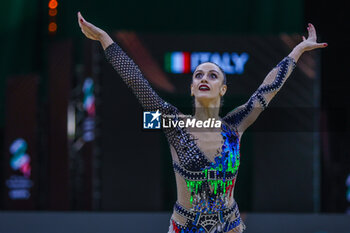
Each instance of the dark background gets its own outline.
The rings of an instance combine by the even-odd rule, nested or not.
[[[81,11],[85,18],[109,32],[120,30],[133,30],[138,32],[175,33],[183,34],[202,33],[236,35],[278,35],[283,33],[304,35],[308,21],[316,26],[320,42],[326,42],[330,45],[321,51],[321,110],[322,114],[320,127],[321,153],[320,169],[321,176],[320,208],[313,211],[328,212],[345,212],[348,205],[345,198],[346,189],[345,180],[350,170],[349,149],[347,145],[349,135],[349,97],[347,93],[349,72],[347,66],[349,47],[348,33],[349,29],[346,7],[336,1],[261,1],[246,2],[224,1],[173,1],[58,1],[57,34],[48,35],[47,26],[49,21],[47,1],[2,1],[0,11],[0,38],[1,44],[0,81],[1,175],[1,196],[6,195],[4,187],[6,164],[5,127],[7,83],[11,77],[25,75],[38,78],[38,90],[33,97],[37,102],[32,113],[37,117],[27,125],[38,124],[35,135],[37,153],[35,163],[38,169],[33,174],[39,185],[33,200],[34,206],[28,208],[38,210],[111,210],[102,206],[109,206],[97,191],[103,188],[94,178],[98,177],[97,172],[113,171],[113,165],[108,169],[92,164],[101,149],[102,142],[92,145],[86,144],[76,156],[70,150],[72,142],[64,138],[64,133],[66,110],[64,103],[80,96],[73,90],[82,82],[82,77],[96,73],[89,58],[101,52],[99,47],[85,40],[77,24],[76,15],[77,11]],[[170,210],[170,205],[165,200],[155,201],[174,194],[162,193],[162,187],[157,187],[161,196],[143,196],[143,189],[150,186],[137,183],[137,178],[130,181],[126,173],[121,179],[120,188],[121,197],[128,198],[127,184],[139,185],[141,198],[153,200],[160,205],[146,205],[141,208],[136,203],[147,203],[139,199],[131,209],[124,207],[112,209],[117,210]],[[0,205],[1,209],[28,209],[9,205],[3,197]],[[242,205],[243,211],[253,211],[252,207]],[[152,174],[156,177],[163,172],[159,170]],[[263,211],[272,211],[277,210],[272,207]],[[61,92],[72,88],[70,93]],[[138,135],[133,135],[134,139],[142,136]],[[67,69],[62,71],[63,63]],[[68,145],[67,150],[61,149]],[[128,147],[125,152],[127,157]]]

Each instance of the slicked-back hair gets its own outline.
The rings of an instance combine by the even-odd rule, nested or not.
[[[198,65],[197,66],[195,70],[197,69],[197,67],[203,64],[208,63],[212,64],[218,67],[221,72],[223,75],[223,84],[225,84],[226,86],[227,82],[226,73],[224,71],[219,65],[213,62],[207,61],[209,62],[204,62]]]

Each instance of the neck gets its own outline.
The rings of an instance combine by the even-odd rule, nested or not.
[[[220,103],[220,98],[217,99],[212,101],[200,101],[196,99],[195,100],[195,112],[194,117],[199,120],[206,120],[209,118],[219,119]]]

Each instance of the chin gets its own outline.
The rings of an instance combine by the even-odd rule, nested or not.
[[[195,95],[195,99],[200,102],[203,101],[213,100],[217,99],[217,96],[213,96],[212,94],[208,93],[197,93],[199,94]]]

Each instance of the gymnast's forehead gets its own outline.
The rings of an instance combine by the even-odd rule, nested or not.
[[[212,70],[217,72],[220,73],[220,68],[215,64],[211,62],[206,62],[199,64],[196,68],[194,72],[195,72],[199,70],[205,71],[209,71]]]

